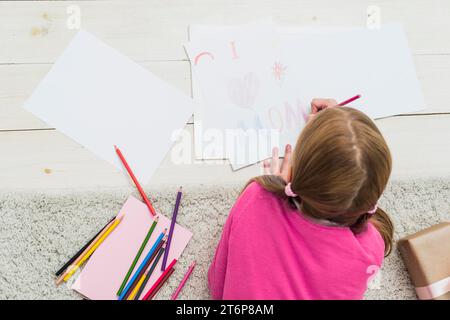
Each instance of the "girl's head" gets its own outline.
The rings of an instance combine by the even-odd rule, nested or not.
[[[346,107],[328,108],[322,111],[307,124],[298,139],[292,158],[292,171],[291,188],[294,193],[298,195],[302,212],[314,218],[329,220],[351,228],[356,233],[363,231],[370,219],[380,232],[385,242],[385,255],[389,254],[392,246],[393,227],[389,218],[385,212],[379,209],[372,216],[369,212],[376,204],[387,184],[391,171],[391,157],[389,149],[383,137],[371,119],[359,111]],[[284,191],[285,183],[281,178],[273,176],[262,176],[254,179],[268,190],[276,193],[282,197],[286,197]]]

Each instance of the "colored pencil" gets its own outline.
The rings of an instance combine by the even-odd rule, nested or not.
[[[125,158],[120,150],[117,146],[114,146],[116,152],[133,181],[135,185],[142,197],[145,203],[149,209],[152,214],[152,215],[156,215],[155,209],[153,207],[146,194],[132,171]]]
[[[175,204],[173,213],[170,227],[169,232],[166,248],[163,259],[161,267],[161,271],[165,271],[168,257],[170,249],[171,242],[173,234],[177,216],[182,194],[182,188],[181,186],[178,190]]]
[[[161,233],[146,256],[137,270],[127,285],[123,290],[120,296],[119,295],[119,300],[124,300],[128,295],[131,292],[133,284],[137,280],[139,275],[146,264],[152,256],[162,239],[165,234],[165,232],[161,232]]]
[[[55,273],[55,276],[59,276],[76,260],[89,246],[99,235],[102,231],[106,229],[106,227],[116,218],[114,217],[93,237],[71,258]]]
[[[127,298],[127,300],[135,300],[136,295],[140,287],[144,281],[145,277],[146,276],[142,276],[139,280],[137,284],[134,288],[131,293]]]
[[[168,272],[162,280],[158,285],[153,291],[145,300],[149,300],[153,299],[153,298],[158,292],[164,284],[172,274],[175,270],[174,268],[170,268],[172,269],[168,269]]]
[[[197,261],[193,261],[193,262],[188,269],[178,287],[173,294],[171,298],[171,300],[176,300],[179,294],[192,273],[194,268],[195,268],[196,262]]]
[[[149,230],[136,255],[119,289],[117,293],[117,297],[121,295],[122,291],[125,286],[135,267],[141,255],[151,236],[154,230],[159,219],[159,217],[156,217],[156,218],[149,229]]]
[[[338,106],[344,106],[360,98],[362,96],[358,94],[359,95],[356,95],[338,104]]]
[[[174,259],[173,260],[167,268],[160,276],[150,289],[143,298],[142,300],[148,300],[149,297],[154,295],[153,292],[153,291],[157,290],[158,286],[161,282],[165,281],[164,279],[169,272],[173,269],[173,267],[177,261],[178,260]]]
[[[72,267],[78,264],[80,260],[84,257],[105,233],[107,232],[110,227],[114,222],[115,218],[111,221],[107,225],[98,235],[91,243],[66,269],[57,279],[56,282],[57,285],[61,284],[64,280],[64,279],[68,274],[71,270]]]
[[[150,268],[143,277],[143,281],[140,286],[134,298],[134,300],[139,300],[139,298],[141,295],[151,276],[159,261],[165,249],[165,244],[160,250],[151,267]]]
[[[153,261],[152,265],[148,271],[146,266],[145,270],[146,270],[139,279],[139,280],[136,285],[133,289],[131,293],[127,298],[127,300],[138,300],[139,296],[137,296],[137,293],[142,291],[141,288],[143,288],[142,285],[145,281],[144,287],[145,286],[147,282],[145,280],[148,273],[148,272],[152,272],[152,268],[157,264],[159,259],[165,248],[165,241],[163,240],[160,247],[157,249],[157,253],[154,261]]]
[[[92,247],[80,260],[78,263],[69,267],[70,271],[68,273],[64,278],[64,281],[67,281],[75,272],[92,254],[108,236],[119,224],[122,220],[123,216],[122,217],[116,218],[112,224],[108,228],[106,231]]]
[[[123,298],[124,299],[129,299],[130,296],[133,292],[136,287],[139,283],[141,278],[143,277],[145,272],[148,268],[154,259],[157,255],[159,251],[166,241],[167,237],[166,236],[161,240],[163,241],[159,241],[158,245],[154,250],[152,254],[148,260],[145,263],[143,267],[139,272],[140,273],[136,272],[135,277],[136,280],[132,283],[128,290],[125,294]]]

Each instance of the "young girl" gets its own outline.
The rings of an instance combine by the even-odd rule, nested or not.
[[[264,162],[265,175],[252,179],[239,197],[230,213],[208,275],[211,294],[214,299],[362,299],[369,277],[381,266],[384,256],[389,254],[392,246],[393,226],[387,214],[377,206],[377,202],[384,190],[391,172],[391,155],[384,139],[374,123],[360,111],[346,107],[336,107],[336,101],[329,99],[313,99],[311,118],[300,135],[293,153],[290,146],[286,146],[285,157],[280,167],[276,149],[271,162]]]

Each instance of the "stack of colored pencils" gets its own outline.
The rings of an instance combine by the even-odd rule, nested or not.
[[[56,282],[57,285],[69,280],[76,271],[80,267],[85,263],[94,252],[108,236],[120,223],[123,217],[114,218],[93,238],[81,249],[61,268],[56,272],[57,279]]]
[[[162,273],[148,292],[144,295],[143,299],[148,300],[153,298],[174,271],[174,266],[177,260],[175,259],[166,267],[174,231],[182,194],[181,186],[178,190],[172,218],[168,234],[166,236],[167,228],[160,234],[139,266],[133,274],[137,264],[155,229],[159,219],[158,215],[150,227],[123,280],[120,287],[117,292],[118,300],[138,300],[141,296],[143,291],[160,260],[162,259],[161,268]],[[68,280],[76,271],[92,254],[120,222],[122,218],[116,218],[111,221],[56,273],[57,278],[57,284]],[[120,150],[115,145],[115,150],[133,181],[152,215],[157,215],[148,198],[134,175]],[[182,282],[173,296],[175,300],[193,269],[193,264],[186,274]]]
[[[162,258],[161,270],[163,273],[154,285],[150,291],[145,294],[146,299],[150,299],[157,293],[159,289],[174,271],[173,265],[175,264],[176,260],[173,261],[166,270],[166,264],[168,257],[176,221],[176,219],[181,199],[182,193],[181,188],[178,191],[171,223],[168,235],[166,236],[166,229],[162,232],[153,244],[150,250],[134,273],[136,265],[150,238],[158,220],[158,216],[154,221],[140,247],[135,257],[122,282],[117,294],[119,300],[138,300],[141,296],[143,291],[161,258]]]
[[[137,269],[130,281],[127,283],[123,289],[118,291],[119,300],[125,300],[134,298],[134,297],[139,289],[140,284],[142,284],[141,278],[145,277],[145,273],[157,256],[159,252],[162,248],[165,242],[164,235],[165,237],[166,230],[164,230],[159,236],[145,257],[141,264]]]

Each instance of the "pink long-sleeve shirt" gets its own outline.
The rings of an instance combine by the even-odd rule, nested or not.
[[[328,226],[313,222],[297,210],[292,208],[283,200],[264,189],[256,183],[252,183],[243,192],[233,207],[225,224],[221,238],[208,274],[209,286],[213,299],[361,299],[367,287],[368,280],[382,263],[384,254],[384,243],[379,233],[373,225],[369,223],[366,230],[356,235],[348,227]]]

